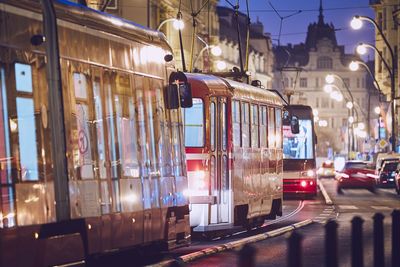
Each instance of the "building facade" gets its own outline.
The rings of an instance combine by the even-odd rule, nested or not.
[[[390,46],[393,52],[393,60],[390,51],[379,31],[375,27],[375,46],[381,53],[383,61],[378,53],[375,53],[375,77],[381,88],[387,102],[395,101],[395,109],[394,119],[392,119],[392,114],[390,104],[380,104],[387,107],[383,111],[387,112],[383,114],[386,123],[386,127],[389,136],[391,136],[392,128],[392,122],[396,123],[394,127],[397,147],[399,151],[400,129],[399,121],[400,122],[399,110],[400,104],[398,99],[399,95],[399,74],[397,66],[399,65],[398,50],[400,42],[400,33],[399,31],[400,15],[399,9],[400,5],[400,0],[369,0],[370,6],[374,9],[375,15],[374,19]],[[391,99],[391,78],[388,68],[385,66],[384,61],[387,63],[388,67],[394,69],[394,77],[395,81],[394,92],[395,100]]]
[[[343,46],[337,43],[334,26],[324,22],[322,3],[321,3],[317,22],[309,24],[305,43],[275,47],[276,64],[274,86],[290,99],[291,104],[302,104],[311,106],[314,111],[317,139],[317,157],[331,157],[335,153],[348,154],[354,157],[354,151],[363,152],[369,152],[371,148],[372,132],[371,125],[374,125],[371,115],[375,100],[371,98],[370,90],[367,85],[367,71],[362,68],[355,72],[349,71],[349,63],[353,60],[361,60],[354,55],[346,54]],[[333,93],[327,93],[326,80],[327,74],[333,74],[334,80],[333,86],[329,88]],[[347,105],[352,106],[350,110]]]
[[[270,34],[264,32],[264,27],[262,23],[257,20],[256,22],[250,24],[249,31],[249,41],[248,58],[246,64],[246,46],[248,18],[245,14],[238,12],[236,17],[233,9],[221,6],[217,6],[217,11],[219,22],[219,44],[223,52],[221,58],[226,63],[228,71],[235,67],[240,69],[241,64],[250,76],[250,80],[259,80],[262,86],[266,88],[272,88],[274,56]],[[241,53],[242,55],[242,60],[240,57],[237,24],[239,23]]]

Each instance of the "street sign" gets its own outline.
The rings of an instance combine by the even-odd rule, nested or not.
[[[384,139],[382,139],[378,141],[378,144],[381,149],[385,148],[388,144],[388,142]]]

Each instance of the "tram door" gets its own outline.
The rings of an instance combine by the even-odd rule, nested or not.
[[[211,155],[210,170],[211,194],[216,198],[216,203],[211,205],[211,210],[210,223],[229,223],[230,207],[230,192],[231,184],[230,186],[228,167],[227,121],[227,106],[225,97],[220,97],[216,98],[210,98],[210,141]]]

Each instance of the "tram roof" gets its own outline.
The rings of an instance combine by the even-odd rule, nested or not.
[[[162,32],[156,31],[130,21],[98,10],[92,9],[83,5],[65,0],[54,0],[54,5],[58,19],[66,20],[73,23],[116,35],[132,41],[137,41],[149,44],[159,45],[171,51],[172,50],[165,36]],[[25,9],[42,13],[40,0],[3,0],[3,2]]]
[[[226,95],[234,97],[234,98],[252,102],[260,102],[275,105],[282,106],[283,104],[281,99],[274,93],[264,89],[243,83],[220,77],[212,75],[196,73],[186,73],[187,77],[192,84],[192,90],[196,90],[196,88],[204,91],[210,94],[215,94]],[[193,87],[194,83],[198,87]]]

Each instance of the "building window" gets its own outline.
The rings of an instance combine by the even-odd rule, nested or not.
[[[319,78],[317,77],[315,81],[315,84],[318,89],[319,86]]]
[[[302,88],[306,88],[307,86],[307,78],[300,78],[300,87]]]
[[[357,88],[360,88],[360,78],[357,78]]]
[[[321,108],[329,108],[329,98],[325,97],[324,96],[321,100]]]
[[[322,56],[323,57],[319,57],[317,61],[317,68],[320,69],[332,69],[332,59],[330,57]]]
[[[317,96],[316,101],[316,106],[315,104],[316,108],[319,108],[319,99]]]

